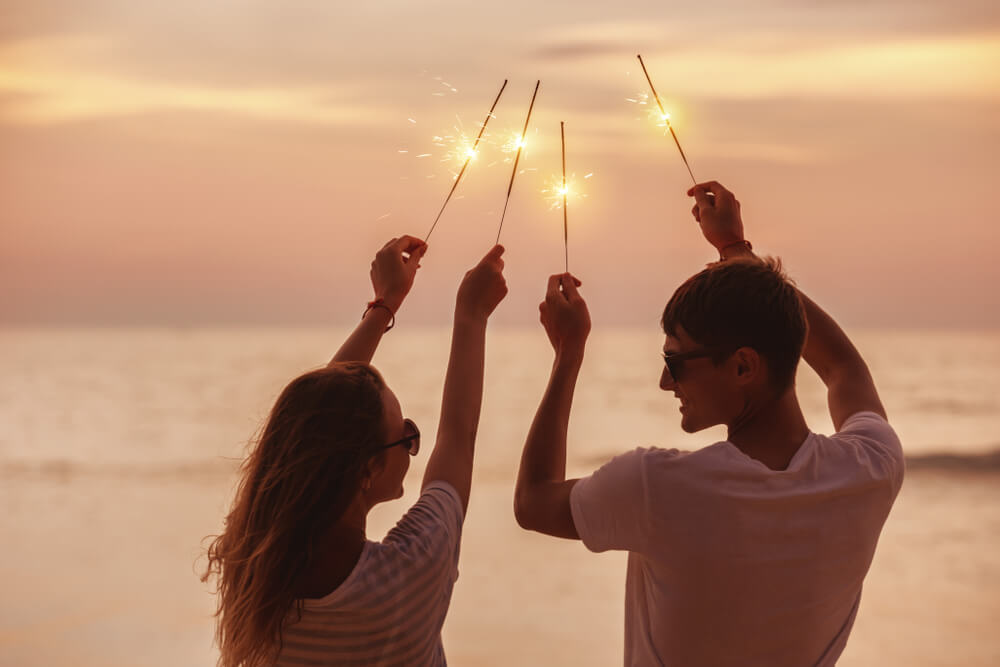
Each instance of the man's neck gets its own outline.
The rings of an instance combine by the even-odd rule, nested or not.
[[[738,417],[729,425],[728,440],[748,456],[759,461],[772,470],[784,470],[808,435],[809,430],[801,410],[793,387],[777,398],[756,404],[750,403]]]

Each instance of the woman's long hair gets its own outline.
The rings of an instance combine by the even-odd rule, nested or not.
[[[301,615],[301,602],[296,602],[297,587],[325,530],[340,518],[359,489],[365,463],[386,438],[381,390],[385,385],[376,371],[365,363],[348,362],[309,372],[293,380],[279,396],[255,447],[243,464],[236,494],[222,534],[215,537],[208,549],[208,564],[201,580],[215,576],[218,597],[216,638],[221,652],[220,667],[252,667],[273,663],[281,649],[281,633],[293,610]]]

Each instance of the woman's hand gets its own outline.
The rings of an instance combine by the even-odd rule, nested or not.
[[[502,245],[495,245],[478,264],[466,273],[459,288],[456,301],[456,319],[463,318],[485,321],[507,294],[508,290],[503,273],[504,263],[502,256],[504,249]]]
[[[394,313],[398,310],[411,288],[421,259],[427,251],[427,244],[413,236],[405,235],[389,241],[377,254],[371,265],[370,274],[376,300],[380,299]]]
[[[586,341],[591,328],[591,322],[587,305],[576,288],[582,283],[568,272],[550,276],[545,299],[539,306],[541,322],[555,351],[558,358],[567,358],[582,360]]]

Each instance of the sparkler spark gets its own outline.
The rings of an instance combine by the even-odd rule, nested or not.
[[[587,196],[578,190],[574,181],[574,175],[567,175],[567,179],[564,186],[561,175],[554,175],[546,179],[545,187],[540,191],[544,198],[548,204],[548,210],[558,210],[564,208],[565,203],[564,199],[575,199]]]
[[[450,142],[451,146],[445,153],[441,161],[453,164],[456,170],[460,168],[465,162],[474,160],[478,157],[480,148],[475,147],[474,140],[461,135],[457,139],[449,135],[447,137],[441,138],[440,142],[435,142],[436,146],[444,147],[448,148],[449,144],[444,142]]]
[[[670,115],[665,111],[653,84],[640,54],[637,56],[648,83],[659,108],[659,114],[661,122],[665,124],[671,135],[681,155],[683,161],[695,186],[698,182],[694,176],[677,136],[670,122]]]
[[[497,235],[496,243],[499,244],[501,232],[515,177],[518,173],[517,169],[519,161],[524,144],[524,138],[527,132],[531,114],[540,84],[540,80],[537,80],[535,88],[531,100],[523,129],[520,135],[519,147],[517,149],[512,172],[507,192],[503,211],[501,217]]]
[[[466,159],[461,169],[456,176],[453,184],[445,200],[424,240],[426,243],[455,191],[469,163],[473,158],[476,149],[485,130],[490,118],[493,117],[493,112],[506,86],[508,81],[505,79],[486,117],[481,126],[475,142],[471,148],[473,155],[469,155]]]
[[[527,145],[527,141],[523,135],[513,130],[508,137],[500,147],[502,152],[509,154],[515,153]]]

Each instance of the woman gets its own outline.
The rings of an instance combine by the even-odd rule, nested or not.
[[[427,245],[415,237],[405,236],[388,242],[373,260],[371,276],[376,298],[328,366],[294,379],[277,399],[258,443],[248,457],[224,532],[209,546],[206,578],[215,575],[219,594],[217,636],[222,667],[269,665],[446,665],[440,634],[456,576],[461,529],[470,491],[475,437],[481,406],[487,319],[506,294],[501,246],[496,246],[463,278],[456,300],[454,327],[437,440],[426,467],[421,496],[380,544],[366,538],[366,514],[378,503],[400,497],[410,458],[420,451],[420,434],[415,424],[404,417],[398,400],[369,362],[383,334],[393,326],[395,313],[409,291]]]

